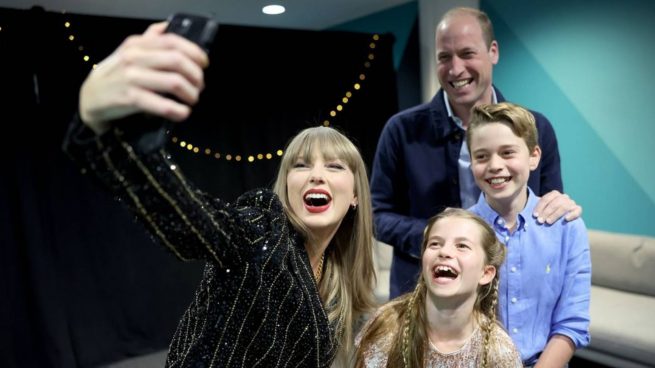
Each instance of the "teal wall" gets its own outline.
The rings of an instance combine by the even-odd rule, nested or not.
[[[552,122],[559,140],[565,191],[583,206],[585,222],[589,228],[655,236],[655,141],[655,3],[649,0],[601,1],[568,0],[534,1],[512,0],[482,0],[481,7],[492,19],[500,46],[500,61],[494,72],[494,81],[508,99],[544,113]]]
[[[500,61],[494,71],[494,81],[508,99],[543,113],[551,120],[559,139],[565,189],[584,209],[583,217],[589,228],[603,230],[655,236],[655,163],[651,163],[655,154],[655,26],[655,2],[647,0],[596,0],[592,1],[578,0],[525,1],[519,0],[481,0],[480,6],[492,19],[500,46]],[[395,34],[394,63],[397,69],[418,13],[418,2],[411,2],[337,26],[332,30],[389,33]]]
[[[344,23],[331,28],[331,30],[372,33],[391,33],[395,36],[395,41],[393,49],[394,67],[398,69],[403,55],[408,42],[412,27],[417,18],[418,10],[418,4],[415,0],[414,1],[401,5]]]

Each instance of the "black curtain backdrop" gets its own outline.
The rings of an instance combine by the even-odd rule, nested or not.
[[[23,11],[0,8],[0,102],[2,110],[0,193],[0,367],[92,367],[166,348],[183,310],[190,301],[204,265],[197,263],[183,264],[153,241],[115,199],[79,171],[60,150],[62,138],[76,106],[79,87],[92,65],[107,56],[127,35],[142,32],[151,21],[55,13],[37,9]],[[355,140],[370,168],[379,133],[387,118],[397,111],[396,85],[391,55],[392,37],[357,33],[298,31],[221,25],[206,76],[207,87],[190,121],[175,128],[170,150],[188,177],[204,190],[229,200],[248,189],[271,186],[279,161],[276,154],[298,130],[328,121]],[[182,140],[202,149],[197,155],[179,145]],[[339,103],[344,108],[333,117],[329,116]],[[353,93],[347,103],[341,102],[347,92]],[[204,148],[211,148],[213,155],[204,155]],[[220,159],[212,158],[215,152],[222,154]],[[360,91],[352,86],[361,82]]]

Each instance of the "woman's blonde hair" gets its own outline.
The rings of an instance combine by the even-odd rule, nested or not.
[[[388,303],[369,326],[359,345],[356,364],[357,368],[363,366],[363,354],[371,344],[393,333],[393,340],[388,355],[387,367],[395,367],[416,368],[423,367],[428,348],[427,321],[425,306],[427,288],[424,278],[420,276],[414,291],[399,297]],[[485,265],[490,265],[495,267],[497,271],[493,280],[489,284],[479,286],[473,312],[487,317],[481,327],[484,334],[484,349],[482,367],[489,367],[489,338],[496,321],[496,307],[498,295],[499,270],[505,256],[505,247],[497,239],[494,231],[483,219],[468,211],[458,208],[447,208],[442,212],[429,219],[425,229],[421,253],[425,251],[429,234],[434,225],[442,219],[452,217],[470,220],[477,224],[480,229],[481,242],[485,255]]]
[[[373,293],[373,289],[376,281],[372,255],[373,232],[371,199],[365,164],[357,148],[348,138],[333,128],[323,127],[314,127],[303,130],[290,141],[282,159],[276,182],[273,189],[280,198],[286,213],[294,228],[307,239],[309,235],[309,231],[291,209],[287,189],[287,174],[298,158],[311,163],[313,150],[317,148],[326,160],[339,159],[347,165],[354,175],[354,189],[358,202],[357,207],[350,209],[342,221],[326,252],[324,273],[319,284],[319,293],[327,312],[330,323],[336,327],[335,341],[341,346],[337,359],[343,361],[354,354],[354,329],[362,315],[374,309],[376,304]]]

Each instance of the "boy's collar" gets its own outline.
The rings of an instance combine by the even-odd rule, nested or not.
[[[490,206],[485,197],[484,192],[481,192],[477,205],[480,214],[489,224],[498,225],[505,228],[505,220]],[[518,214],[517,224],[518,224],[517,229],[523,229],[528,220],[533,217],[532,212],[538,202],[539,198],[528,186],[527,188],[527,199],[526,204],[522,210]]]

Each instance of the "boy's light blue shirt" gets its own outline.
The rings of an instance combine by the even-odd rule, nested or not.
[[[520,351],[524,364],[529,365],[534,364],[550,338],[556,334],[568,336],[578,349],[585,346],[590,342],[589,327],[589,311],[591,276],[591,262],[586,228],[581,218],[569,222],[562,219],[551,225],[539,224],[532,215],[539,198],[528,187],[528,200],[525,207],[518,216],[516,231],[510,235],[503,219],[488,205],[482,192],[477,203],[468,210],[480,216],[493,227],[499,240],[507,247],[506,259],[500,270],[499,305],[500,319]]]

